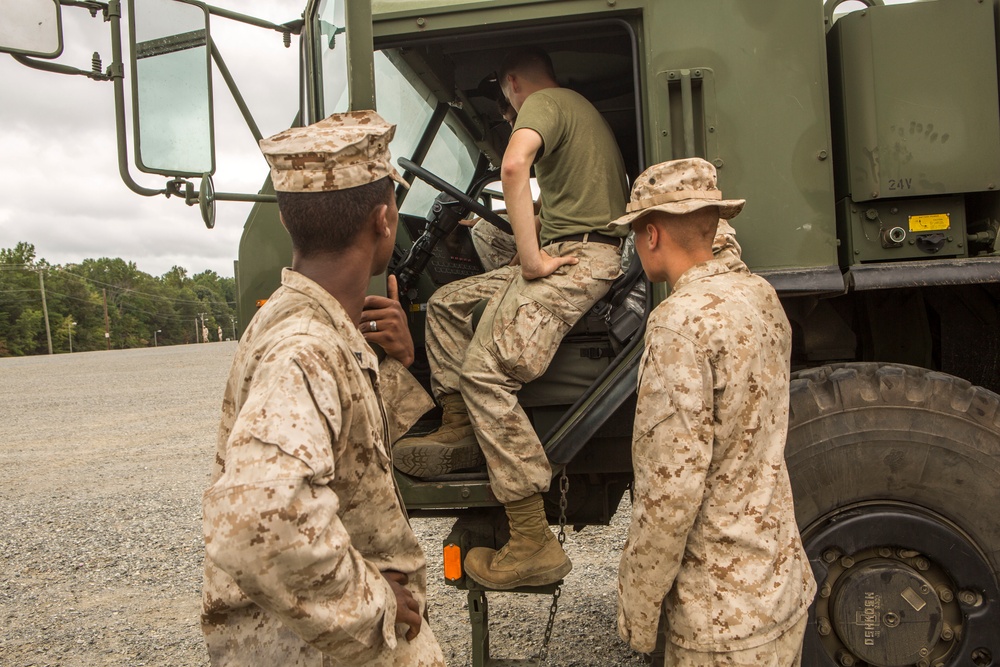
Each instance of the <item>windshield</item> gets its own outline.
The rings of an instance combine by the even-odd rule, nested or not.
[[[374,57],[377,109],[381,116],[398,127],[390,147],[395,164],[398,157],[412,157],[439,101],[394,49],[375,51]],[[347,69],[347,52],[344,37],[344,0],[322,0],[318,11],[319,60],[322,71],[323,115],[339,113],[348,110]],[[422,166],[451,184],[465,190],[471,182],[479,156],[479,150],[455,117],[454,112],[450,111],[436,134]],[[437,191],[420,181],[415,180],[401,207],[401,213],[424,216],[429,210]]]
[[[437,104],[437,99],[393,49],[375,52],[376,89],[378,112],[388,121],[397,125],[395,137],[390,146],[394,160],[412,156]],[[436,134],[422,166],[441,178],[463,190],[467,188],[473,176],[479,151],[456,120],[453,112],[449,112]],[[430,208],[438,192],[421,181],[415,180],[400,210],[403,213],[424,216]]]

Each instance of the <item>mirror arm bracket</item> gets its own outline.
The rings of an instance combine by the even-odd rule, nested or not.
[[[163,194],[168,198],[175,196],[183,199],[188,206],[194,206],[200,204],[200,195],[191,181],[183,178],[174,178],[167,182]],[[212,194],[212,198],[216,201],[233,201],[259,203],[276,203],[277,199],[275,195],[264,194],[232,193],[217,192]]]
[[[299,19],[282,24],[276,24],[256,17],[209,5],[205,5],[210,14],[262,28],[275,31],[284,34],[294,34],[299,35],[304,24],[304,20]]]
[[[93,17],[98,11],[106,12],[108,8],[108,3],[94,0],[59,0],[59,4],[63,6],[78,7],[84,8],[90,11]]]
[[[174,178],[166,182],[163,193],[168,199],[172,196],[182,197],[186,204],[190,206],[197,203],[197,195],[191,182],[182,178]]]
[[[111,81],[113,77],[110,72],[107,74],[90,70],[85,70],[69,66],[51,62],[39,60],[26,56],[18,54],[11,54],[13,58],[21,64],[34,69],[51,72],[59,74],[85,76],[96,81]]]
[[[272,194],[257,194],[235,193],[229,193],[217,192],[214,196],[215,201],[235,201],[259,203],[277,203],[277,197]]]
[[[232,95],[238,106],[248,127],[257,143],[261,141],[263,137],[257,124],[230,71],[216,45],[214,39],[210,39],[210,50],[212,58],[215,62]]]

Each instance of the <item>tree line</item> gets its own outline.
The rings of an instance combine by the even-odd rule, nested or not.
[[[37,257],[33,244],[20,242],[12,248],[0,248],[0,357],[49,353],[49,335],[53,353],[129,348],[219,341],[236,337],[236,290],[234,278],[221,276],[210,270],[190,276],[185,268],[175,266],[159,277],[139,271],[134,263],[118,258],[87,259],[78,264],[53,265]],[[47,335],[45,319],[47,309],[49,325]]]

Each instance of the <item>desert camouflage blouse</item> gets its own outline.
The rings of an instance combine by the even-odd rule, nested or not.
[[[655,309],[648,320],[633,438],[634,500],[632,520],[619,571],[619,631],[640,652],[652,651],[663,604],[669,641],[688,649],[718,652],[751,648],[778,637],[805,614],[816,587],[798,532],[783,454],[787,427],[791,329],[774,290],[761,277],[753,276],[731,252],[691,268],[679,279],[672,294]]]
[[[212,481],[203,499],[206,552],[202,625],[213,665],[321,666],[340,665],[444,665],[439,648],[427,622],[414,642],[407,642],[394,626],[396,600],[380,571],[397,570],[409,575],[408,587],[424,610],[426,602],[425,559],[405,513],[394,482],[389,445],[432,405],[429,397],[399,363],[388,358],[379,369],[375,355],[339,303],[320,286],[287,268],[280,288],[256,316],[239,344],[226,389]]]

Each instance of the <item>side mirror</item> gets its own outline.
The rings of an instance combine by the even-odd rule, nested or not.
[[[0,0],[0,52],[50,59],[60,56],[63,48],[60,4],[58,0]]]
[[[192,0],[129,0],[134,132],[136,164],[141,171],[170,176],[197,176],[214,173],[215,165],[211,77],[209,14],[205,4]]]

